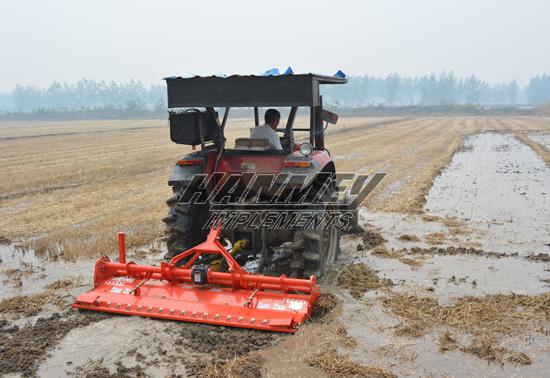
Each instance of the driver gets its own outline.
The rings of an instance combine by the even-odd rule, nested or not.
[[[265,122],[263,125],[255,127],[250,130],[250,138],[259,139],[267,139],[269,142],[269,146],[271,150],[282,150],[282,146],[276,130],[280,120],[280,112],[275,109],[268,109],[265,113],[264,118]]]

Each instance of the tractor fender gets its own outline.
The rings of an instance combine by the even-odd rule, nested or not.
[[[300,152],[296,151],[285,158],[285,161],[301,162],[306,161],[310,162],[310,166],[306,168],[304,167],[283,167],[281,171],[283,175],[277,180],[281,180],[280,184],[282,184],[287,178],[285,174],[291,175],[288,185],[293,186],[306,188],[313,183],[315,177],[320,173],[335,173],[335,166],[332,160],[326,151],[322,150],[314,150],[309,156],[303,156]],[[306,180],[302,179],[306,174]]]
[[[207,162],[207,156],[206,156],[200,152],[194,152],[181,156],[176,163],[169,177],[168,184],[169,186],[173,186],[177,185],[186,187],[185,186],[189,185],[195,176],[195,175],[204,173]],[[195,161],[201,159],[203,160],[203,163],[199,165],[185,165],[179,164],[180,161],[193,160]]]

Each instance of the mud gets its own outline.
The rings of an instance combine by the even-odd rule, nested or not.
[[[356,234],[361,237],[362,242],[358,250],[362,250],[369,249],[376,247],[382,244],[386,241],[382,236],[380,232],[374,230],[370,227],[364,228],[362,226]]]
[[[548,254],[538,253],[540,254],[534,254],[526,256],[525,258],[530,261],[546,262],[550,262],[550,255]]]
[[[373,366],[369,366],[358,363],[338,353],[335,347],[325,346],[324,350],[306,359],[306,362],[311,366],[316,367],[332,377],[358,377],[381,378],[396,378],[397,376],[379,367]]]
[[[257,353],[252,352],[242,356],[233,358],[233,359],[222,364],[218,364],[210,362],[202,369],[199,376],[202,378],[255,378],[261,376],[261,372],[265,359],[263,356]]]
[[[464,247],[436,247],[426,248],[414,247],[406,249],[402,249],[401,252],[409,254],[424,255],[451,256],[461,255],[478,256],[482,256],[495,258],[512,257],[516,257],[519,255],[516,253],[512,253],[508,254],[491,251],[485,251],[481,249],[472,248]]]
[[[331,313],[336,307],[338,305],[338,301],[336,297],[333,293],[321,293],[321,294],[313,310],[312,315],[312,320],[318,320],[322,319],[327,315]]]
[[[233,358],[235,355],[239,356],[274,344],[281,340],[285,335],[247,329],[240,329],[200,324],[188,323],[179,325],[178,336],[176,344],[190,349],[196,352],[208,354],[216,353],[218,358],[225,359]]]
[[[191,363],[186,366],[187,373],[192,376],[216,376],[211,373],[217,369],[224,371],[231,368],[227,365],[231,360],[249,353],[263,349],[276,344],[282,340],[287,335],[282,335],[260,331],[245,329],[239,329],[213,326],[209,325],[188,323],[179,325],[176,345],[207,356],[198,356],[195,362]]]
[[[398,237],[398,240],[405,242],[420,242],[420,239],[415,235],[403,234]]]
[[[67,278],[66,279],[62,279],[52,282],[53,283],[47,285],[47,288],[52,290],[65,289],[70,288],[75,286],[75,282],[71,279]]]
[[[389,279],[379,278],[376,274],[376,272],[365,264],[361,263],[359,264],[352,264],[347,266],[340,274],[338,278],[338,285],[344,289],[348,289],[351,295],[356,299],[361,299],[364,293],[370,290],[384,288],[392,286],[393,282]]]
[[[143,368],[138,365],[129,368],[118,362],[115,373],[111,373],[109,369],[103,365],[103,360],[93,360],[82,366],[79,366],[69,373],[68,376],[80,378],[126,378],[130,377],[139,378],[146,378],[151,376],[143,372]]]
[[[50,349],[74,328],[82,327],[106,318],[106,315],[95,313],[76,314],[70,313],[56,313],[47,318],[38,318],[34,325],[29,324],[22,327],[15,326],[10,328],[3,327],[0,331],[0,335],[3,341],[0,347],[0,374],[18,373],[24,376],[35,376],[40,363],[45,359],[46,355]]]
[[[69,302],[61,296],[51,292],[44,292],[44,293],[22,296],[17,296],[0,301],[0,313],[4,313],[21,314],[27,317],[39,314],[47,304],[51,304],[61,308],[66,307]]]
[[[396,259],[402,263],[408,265],[412,267],[419,267],[423,265],[424,261],[422,257],[418,258],[414,258],[406,257],[402,250],[400,251],[396,251],[392,249],[391,251],[384,247],[380,246],[371,251],[371,255],[378,257],[387,258],[391,258]]]

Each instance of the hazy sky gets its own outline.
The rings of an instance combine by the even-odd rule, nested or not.
[[[53,81],[75,81],[83,77],[122,81],[135,78],[147,84],[158,83],[163,76],[223,73],[260,73],[271,67],[285,68],[290,65],[297,72],[313,72],[331,74],[340,69],[349,74],[386,75],[394,71],[404,75],[422,75],[433,71],[452,70],[459,76],[474,74],[483,79],[494,82],[517,79],[523,84],[533,75],[550,71],[550,0],[460,0],[422,0],[286,1],[169,1],[105,0],[97,1],[55,0],[0,0],[0,92],[11,91],[16,83],[46,86]]]

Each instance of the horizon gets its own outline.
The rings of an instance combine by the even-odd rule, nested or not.
[[[417,80],[435,75],[436,78],[443,74],[453,74],[456,80],[464,80],[473,77],[491,86],[495,86],[509,84],[515,82],[523,89],[529,84],[529,80],[539,77],[548,76],[549,72],[543,72],[534,75],[524,84],[518,82],[516,78],[496,82],[492,82],[484,79],[475,74],[463,76],[459,76],[452,70],[445,70],[438,72],[433,71],[425,74],[414,76],[408,76],[402,75],[398,72],[393,72],[385,76],[371,75],[368,73],[348,75],[343,69],[347,79],[363,78],[365,77],[384,80],[393,75],[397,75],[400,79],[411,80]],[[71,81],[67,81],[55,80],[49,83],[42,85],[33,84],[25,85],[17,82],[14,87],[8,91],[0,91],[0,94],[12,94],[17,86],[24,88],[30,88],[34,87],[40,90],[46,90],[54,84],[59,84],[74,85],[82,81],[93,81],[98,83],[102,82],[107,83],[114,83],[118,85],[122,85],[134,82],[142,84],[147,88],[158,85],[164,85],[164,79],[162,78],[157,82],[147,83],[140,79],[131,77],[126,80],[118,80],[99,78],[84,77]],[[210,75],[177,75],[182,77],[205,76],[230,76],[234,74],[230,73],[218,73]],[[329,76],[334,74],[315,72],[294,72],[294,74],[302,74],[311,73]],[[266,70],[256,73],[241,73],[237,75],[254,75],[261,76]],[[279,71],[283,72],[286,68],[279,67]]]

